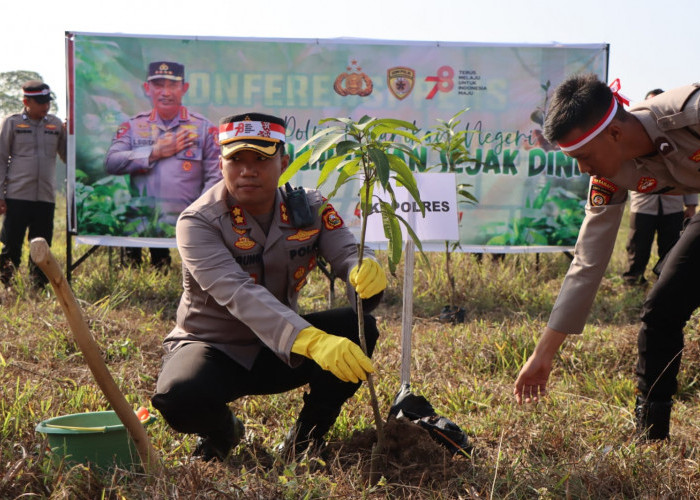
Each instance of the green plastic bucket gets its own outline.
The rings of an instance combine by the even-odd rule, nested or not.
[[[47,435],[55,464],[63,461],[70,466],[80,463],[88,463],[105,469],[117,466],[123,468],[132,468],[140,465],[140,459],[134,443],[121,421],[114,411],[101,411],[66,415],[52,418],[39,423],[36,427],[36,431]],[[142,422],[145,427],[156,419],[152,415]]]

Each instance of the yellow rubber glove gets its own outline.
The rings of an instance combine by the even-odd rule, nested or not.
[[[313,360],[322,368],[331,372],[343,382],[358,382],[358,380],[366,380],[366,374],[374,371],[372,363],[359,346],[346,338],[329,334],[314,327],[308,327],[300,331],[291,349],[292,353],[297,353]]]
[[[372,259],[364,259],[359,270],[357,264],[350,272],[349,279],[350,283],[355,289],[359,296],[363,299],[371,297],[379,293],[385,289],[387,285],[387,281],[385,273],[378,262]]]

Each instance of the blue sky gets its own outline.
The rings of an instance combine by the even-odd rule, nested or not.
[[[647,90],[657,87],[668,89],[700,80],[700,2],[693,0],[662,2],[619,0],[590,0],[577,2],[564,0],[394,0],[342,0],[184,1],[156,2],[125,0],[105,4],[82,0],[34,0],[30,3],[14,1],[3,3],[4,26],[0,33],[0,71],[32,70],[41,74],[57,94],[61,117],[65,116],[65,32],[115,33],[268,38],[331,38],[344,37],[395,40],[519,43],[610,43],[609,77],[622,80],[622,92],[634,102],[642,99]]]

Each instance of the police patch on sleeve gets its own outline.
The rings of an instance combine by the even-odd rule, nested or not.
[[[130,125],[129,122],[126,122],[122,123],[117,131],[116,136],[117,140],[121,138],[128,133],[130,129]]]
[[[618,189],[618,186],[607,179],[600,177],[592,177],[590,190],[589,201],[592,206],[601,206],[609,204],[612,196]]]
[[[322,218],[324,225],[327,230],[333,230],[343,226],[344,223],[342,219],[336,211],[331,204],[328,204],[324,210],[322,214]]]

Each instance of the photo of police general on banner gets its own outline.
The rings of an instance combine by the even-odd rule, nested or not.
[[[218,180],[217,124],[222,116],[255,111],[268,113],[285,118],[287,151],[292,162],[301,152],[301,146],[324,126],[320,122],[328,117],[345,116],[358,121],[363,115],[414,122],[425,142],[406,145],[411,154],[397,150],[414,172],[454,173],[457,185],[469,185],[478,204],[456,204],[460,252],[540,252],[572,250],[582,220],[588,182],[575,163],[543,138],[541,130],[552,88],[572,72],[589,72],[607,77],[607,44],[557,45],[522,45],[410,42],[347,39],[281,40],[67,33],[69,124],[67,174],[68,225],[75,244],[151,248],[151,252],[175,246],[174,224],[180,211]],[[463,109],[459,129],[466,132],[464,143],[470,158],[451,169],[430,144],[430,132]],[[334,196],[334,207],[355,234],[356,189],[349,185]],[[324,157],[302,169],[292,180],[294,186],[316,187]]]

